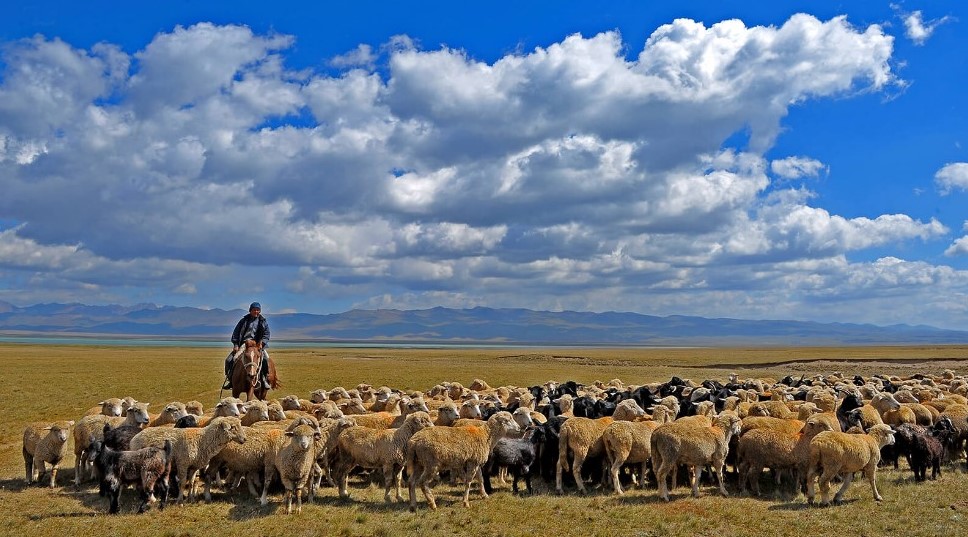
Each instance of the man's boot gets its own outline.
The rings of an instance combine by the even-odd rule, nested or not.
[[[231,389],[232,385],[231,376],[234,364],[234,356],[231,352],[225,360],[225,380],[223,384],[222,389]]]
[[[268,363],[269,359],[267,353],[263,350],[262,362],[260,372],[260,376],[262,383],[263,388],[267,390],[271,389],[271,384],[268,377],[269,364]]]

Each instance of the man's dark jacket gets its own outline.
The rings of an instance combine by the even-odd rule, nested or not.
[[[255,333],[254,340],[261,343],[263,347],[267,347],[270,337],[270,332],[267,320],[260,314],[258,317],[258,324]],[[245,315],[237,324],[232,334],[231,341],[235,346],[243,346],[244,342],[242,339],[244,329],[249,318],[249,315]]]

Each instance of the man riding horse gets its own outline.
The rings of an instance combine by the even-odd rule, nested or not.
[[[270,381],[268,377],[269,369],[269,357],[265,348],[268,344],[270,337],[270,332],[267,320],[261,314],[261,303],[253,302],[249,307],[249,312],[237,324],[232,334],[231,339],[233,350],[226,359],[225,367],[226,379],[223,389],[232,389],[231,380],[235,357],[239,355],[240,348],[245,346],[246,340],[252,340],[258,344],[262,354],[261,366],[259,376],[262,387],[267,390],[271,388]]]

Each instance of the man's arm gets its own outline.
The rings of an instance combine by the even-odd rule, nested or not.
[[[241,333],[244,323],[244,316],[237,324],[235,328],[231,337],[231,341],[236,350],[241,344]]]
[[[260,320],[263,321],[264,331],[261,343],[263,347],[267,347],[270,337],[270,331],[268,321],[264,317]]]

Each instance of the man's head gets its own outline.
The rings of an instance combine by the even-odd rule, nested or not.
[[[258,302],[254,302],[250,304],[249,309],[249,314],[254,317],[257,316],[261,314],[261,304]]]

